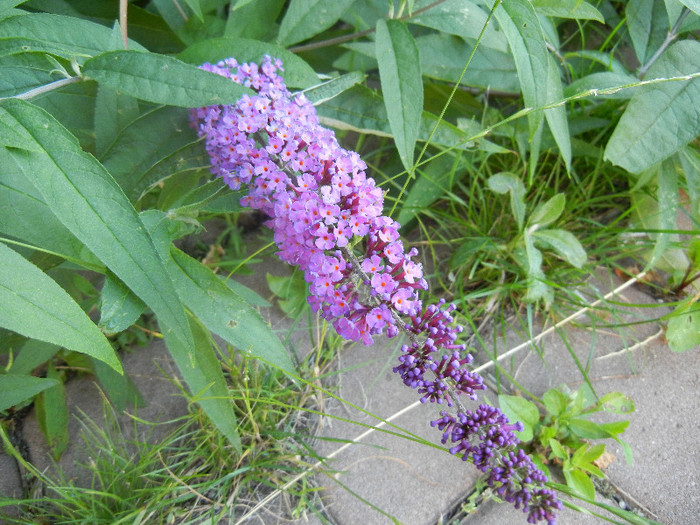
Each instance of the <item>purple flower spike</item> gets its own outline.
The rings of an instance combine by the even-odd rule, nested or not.
[[[562,505],[545,485],[546,479],[522,450],[515,451],[519,442],[514,433],[523,426],[511,423],[497,408],[482,404],[474,413],[462,408],[458,395],[476,399],[476,391],[485,389],[481,377],[465,368],[473,359],[457,341],[463,327],[453,325],[454,305],[445,306],[445,300],[424,307],[418,292],[428,289],[421,264],[412,260],[419,252],[413,247],[407,253],[399,237],[399,223],[383,215],[383,192],[365,172],[367,167],[357,153],[340,148],[333,132],[320,125],[313,105],[301,94],[290,94],[277,72],[282,70],[282,62],[265,56],[261,64],[240,64],[233,58],[201,67],[254,90],[254,96],[244,96],[234,105],[193,109],[191,122],[205,142],[212,164],[211,171],[235,191],[246,185],[248,190],[240,204],[265,212],[281,259],[300,268],[309,284],[309,306],[332,324],[341,337],[371,345],[374,335],[396,336],[402,330],[410,342],[402,347],[398,365],[394,369],[406,384],[422,395],[421,401],[461,407],[455,418],[444,411],[431,425],[443,431],[442,444],[453,443],[451,450],[489,474],[488,482],[500,496],[528,513],[528,522],[555,521],[555,513]]]

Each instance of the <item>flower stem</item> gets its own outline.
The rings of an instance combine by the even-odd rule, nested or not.
[[[74,76],[55,81],[50,83],[33,89],[20,94],[7,97],[0,98],[0,100],[14,98],[23,100],[27,100],[44,94],[67,85],[79,82],[83,80],[83,77],[79,76]]]

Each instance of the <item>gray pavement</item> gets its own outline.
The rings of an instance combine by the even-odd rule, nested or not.
[[[628,466],[618,445],[608,441],[608,449],[617,457],[605,471],[614,490],[629,504],[644,509],[648,516],[668,525],[696,525],[700,523],[700,458],[696,445],[700,429],[700,348],[676,355],[665,345],[657,318],[667,312],[642,290],[630,288],[613,298],[618,316],[598,308],[500,363],[522,387],[539,396],[550,387],[565,384],[577,389],[582,379],[572,356],[585,368],[598,394],[616,390],[630,396],[637,407],[624,438],[634,450],[634,465]],[[316,474],[313,481],[321,488],[322,519],[338,525],[401,523],[416,525],[445,524],[458,504],[472,492],[479,473],[472,466],[453,457],[439,447],[440,433],[428,425],[440,410],[435,405],[414,405],[419,396],[391,372],[401,341],[381,340],[371,347],[352,345],[338,355],[338,373],[328,387],[347,403],[326,395],[324,402],[325,415],[316,448],[320,455],[329,457],[323,473]],[[174,369],[159,342],[125,356],[125,364],[150,405],[137,411],[139,418],[167,420],[183,414],[186,404],[154,364],[174,374]],[[492,330],[477,353],[477,362],[486,363],[545,329],[537,319],[530,329],[516,317],[504,329]],[[525,515],[506,504],[487,503],[457,523],[487,525],[525,523]],[[98,418],[103,406],[99,392],[89,377],[67,384],[70,407],[82,409],[89,417]],[[264,310],[275,330],[293,343],[300,358],[309,345],[303,328],[292,329],[276,307]],[[30,415],[23,428],[33,461],[40,468],[51,468],[35,419]],[[78,437],[79,424],[71,422],[72,443],[60,463],[78,483],[88,483],[72,467],[86,459]],[[22,491],[11,459],[0,453],[0,495],[13,496]],[[244,282],[266,297],[270,296],[262,277],[266,271],[280,276],[289,269],[272,259]],[[603,519],[566,509],[558,522],[565,525],[605,523]],[[592,285],[588,302],[621,284],[616,278],[602,277]],[[392,424],[382,428],[388,432],[374,431],[355,444],[339,449],[378,422],[377,418],[392,418]],[[259,512],[248,523],[283,523],[278,513]],[[316,523],[320,520],[311,514],[297,523]],[[625,331],[613,329],[610,324],[627,323]],[[484,371],[488,378],[494,367]],[[422,439],[436,446],[421,444]]]

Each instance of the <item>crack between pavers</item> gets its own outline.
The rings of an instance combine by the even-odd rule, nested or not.
[[[603,479],[592,477],[596,492],[614,501],[620,508],[646,517],[660,522],[661,518],[637,499],[625,491],[607,478]]]
[[[23,429],[24,423],[24,419],[31,409],[31,404],[13,414],[6,426],[7,436],[11,445],[26,463],[31,463],[31,458],[28,443],[24,437]],[[26,470],[18,459],[14,455],[8,454],[15,466],[23,496],[30,497],[35,490],[37,480],[30,472]]]

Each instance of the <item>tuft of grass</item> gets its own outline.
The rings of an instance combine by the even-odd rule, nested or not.
[[[20,517],[4,516],[8,523],[24,524],[49,523],[146,523],[150,524],[215,522],[225,518],[233,521],[266,494],[285,484],[294,475],[309,469],[309,459],[317,460],[311,445],[319,419],[314,414],[321,410],[324,402],[323,394],[314,389],[331,369],[331,359],[341,344],[325,324],[317,324],[314,349],[299,365],[303,380],[296,383],[277,371],[230,349],[220,355],[228,383],[230,402],[234,405],[244,449],[243,455],[238,455],[225,438],[208,420],[193,398],[188,398],[189,414],[179,419],[163,423],[175,428],[164,438],[154,442],[151,438],[156,426],[133,416],[128,430],[122,428],[118,414],[103,396],[103,422],[92,421],[83,414],[80,418],[82,444],[88,460],[78,467],[91,480],[88,487],[77,486],[58,466],[54,475],[40,472],[15,454],[35,479],[36,494],[13,502],[21,511]],[[303,477],[286,492],[280,517],[299,516],[316,506],[316,489],[311,480]]]

